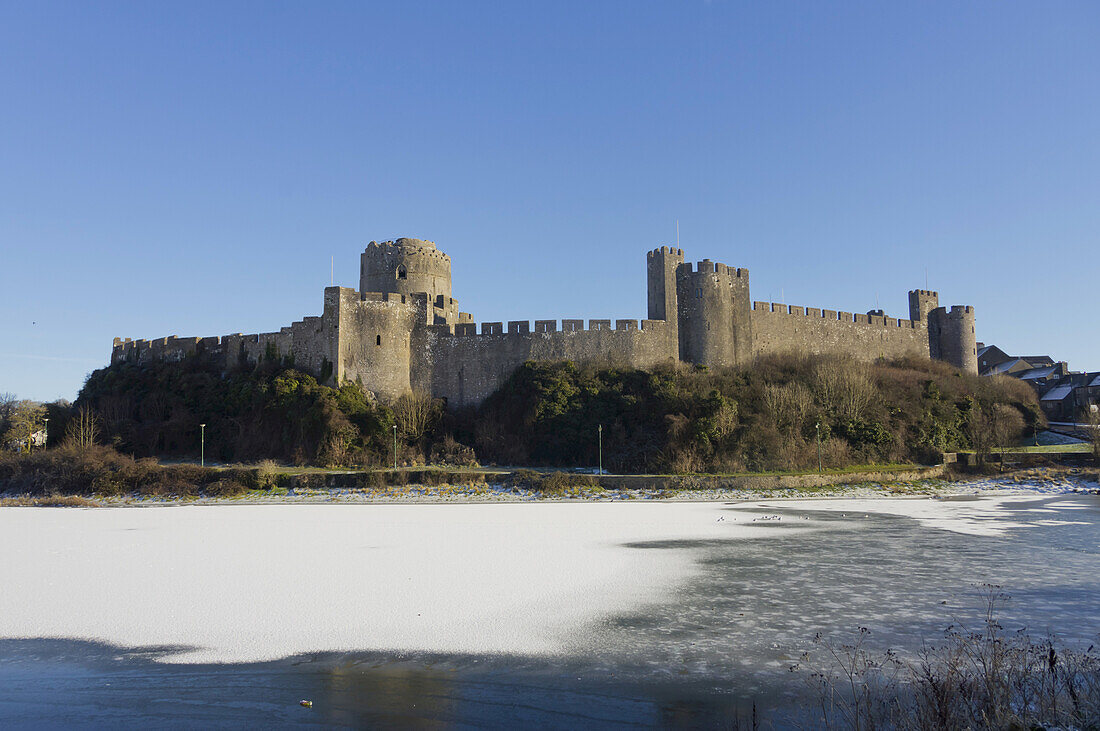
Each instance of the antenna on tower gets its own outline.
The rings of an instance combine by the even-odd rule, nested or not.
[[[680,244],[679,227],[679,222],[677,218],[676,221],[676,246],[678,250]]]
[[[330,286],[334,285],[334,256],[330,256]]]
[[[925,289],[927,290],[929,289],[928,278],[928,269],[929,268],[925,267]]]

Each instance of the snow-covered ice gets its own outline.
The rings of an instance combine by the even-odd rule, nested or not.
[[[1052,520],[1022,520],[1028,512],[1040,512],[1045,508],[1010,511],[1013,504],[1033,502],[1038,498],[1033,494],[988,495],[977,498],[816,499],[807,499],[795,501],[762,501],[751,505],[759,509],[769,509],[781,507],[803,509],[809,511],[826,511],[857,519],[871,513],[908,517],[917,520],[922,526],[977,536],[999,536],[1011,529],[1063,524],[1068,522]],[[1046,503],[1047,508],[1081,507],[1072,503]]]
[[[624,545],[632,542],[765,537],[813,528],[807,523],[780,530],[715,503],[543,503],[535,504],[403,505],[278,505],[73,509],[0,508],[0,638],[79,638],[130,647],[171,646],[180,650],[165,657],[171,662],[233,662],[267,660],[313,651],[363,650],[546,654],[565,652],[587,625],[608,614],[667,598],[695,569],[689,551],[641,550]]]

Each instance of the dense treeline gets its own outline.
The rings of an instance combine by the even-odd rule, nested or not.
[[[578,369],[570,363],[526,364],[475,412],[465,414],[463,438],[472,441],[481,459],[511,464],[594,465],[598,458],[597,428],[603,426],[603,463],[615,471],[721,472],[799,469],[817,465],[819,442],[824,465],[838,467],[861,463],[929,461],[944,451],[973,448],[985,453],[993,444],[1013,444],[1042,421],[1035,396],[1026,384],[1011,378],[984,378],[963,374],[942,363],[917,358],[865,365],[845,358],[786,355],[760,359],[750,367],[717,371],[679,367],[651,371]]]
[[[267,360],[258,367],[237,369],[225,374],[201,357],[192,357],[177,363],[119,364],[95,371],[88,379],[74,407],[95,413],[102,440],[129,454],[140,456],[199,456],[201,424],[205,424],[206,458],[219,461],[250,461],[268,459],[297,463],[343,463],[352,458],[364,463],[383,462],[383,455],[390,453],[390,430],[394,422],[393,410],[373,402],[363,389],[349,382],[336,389],[320,385],[315,378],[277,360]]]
[[[221,461],[275,460],[304,464],[372,466],[392,463],[396,434],[400,463],[486,463],[560,467],[593,466],[599,461],[597,431],[602,425],[604,466],[618,472],[728,472],[816,468],[819,452],[825,466],[934,460],[940,452],[972,448],[985,453],[995,444],[1013,444],[1039,426],[1042,417],[1031,389],[1012,378],[981,378],[960,373],[942,363],[917,359],[865,364],[842,358],[793,356],[762,358],[748,368],[717,370],[681,366],[655,370],[581,369],[570,363],[527,363],[478,408],[449,411],[441,401],[409,395],[390,405],[379,404],[356,383],[332,388],[278,360],[225,373],[200,358],[146,365],[119,364],[92,373],[75,405],[74,413],[94,414],[96,439],[132,455],[197,456],[200,424],[206,423],[206,456]]]

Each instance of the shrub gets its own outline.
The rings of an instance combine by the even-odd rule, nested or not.
[[[217,470],[189,465],[161,466],[151,459],[136,460],[104,445],[84,448],[61,448],[20,455],[5,455],[0,458],[0,491],[26,494],[37,497],[59,494],[68,495],[95,495],[115,496],[133,493],[158,496],[199,494],[204,485],[217,479]]]
[[[571,473],[557,471],[544,474],[530,470],[519,470],[511,474],[509,482],[512,486],[521,489],[534,491],[546,496],[553,495],[564,495],[568,493],[581,493],[599,488],[599,484],[596,478],[591,475]]]
[[[479,465],[473,449],[458,442],[451,435],[447,435],[441,442],[437,442],[432,448],[430,461],[434,464],[449,465],[463,467],[478,467]]]
[[[205,494],[212,497],[231,497],[245,493],[248,489],[245,485],[236,480],[223,478],[215,481],[207,485],[204,490]]]

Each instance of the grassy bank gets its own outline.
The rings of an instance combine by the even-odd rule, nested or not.
[[[546,498],[611,499],[691,497],[714,500],[741,497],[788,497],[836,493],[849,489],[894,494],[929,494],[955,480],[969,480],[982,475],[982,471],[950,471],[945,467],[921,467],[910,465],[865,465],[827,470],[775,471],[761,473],[633,475],[599,475],[548,470],[469,468],[450,467],[355,470],[286,467],[271,462],[206,468],[191,464],[160,464],[151,459],[135,459],[103,446],[83,450],[55,449],[24,455],[0,455],[0,502],[0,506],[92,506],[94,501],[216,499],[220,498],[295,499],[353,498],[357,500],[434,499],[489,499]],[[994,474],[1007,485],[1009,481],[1097,480],[1096,470],[1031,468],[1026,470]]]

